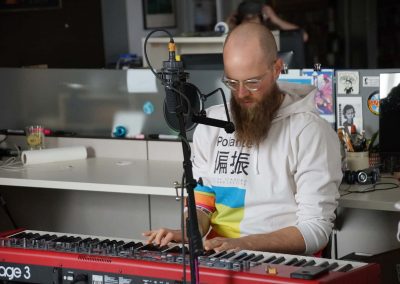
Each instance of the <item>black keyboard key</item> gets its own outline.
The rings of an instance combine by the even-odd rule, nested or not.
[[[141,250],[154,251],[159,251],[160,246],[158,245],[151,244],[147,244],[143,246],[139,249]]]
[[[10,237],[10,238],[19,239],[25,238],[27,234],[26,232],[23,232],[19,233]]]
[[[222,252],[217,253],[211,257],[218,258],[219,258],[225,255],[226,254],[228,253],[226,251],[222,251]]]
[[[101,246],[107,246],[111,241],[109,239],[105,239],[101,241],[97,244]]]
[[[163,245],[165,246],[159,246],[158,249],[159,252],[164,252],[164,251],[169,249],[169,246],[167,245]]]
[[[354,267],[350,264],[347,264],[343,266],[336,271],[338,272],[346,272],[352,269]]]
[[[297,258],[293,258],[291,259],[284,264],[287,265],[292,265],[297,262],[298,262],[298,259]]]
[[[202,256],[206,257],[209,256],[210,256],[217,253],[216,252],[215,250],[206,250],[205,252],[204,250]]]
[[[319,264],[320,267],[325,267],[329,266],[329,262],[327,261],[325,261]]]
[[[255,258],[251,259],[252,262],[256,262],[261,260],[265,257],[261,254],[257,255]]]
[[[275,260],[276,258],[276,256],[272,256],[263,261],[263,263],[269,263]]]
[[[282,256],[280,257],[270,263],[273,264],[279,264],[283,262],[284,260],[285,262],[285,258]]]
[[[300,266],[304,265],[307,261],[306,259],[301,259],[296,263],[292,265],[295,266]]]
[[[161,252],[165,253],[182,253],[181,247],[177,245],[175,246],[169,247]]]
[[[51,236],[49,234],[45,234],[43,235],[39,236],[41,237],[36,238],[36,240],[45,240]]]
[[[338,263],[334,262],[332,263],[328,266],[328,269],[331,271],[339,266]]]
[[[253,253],[249,254],[247,256],[240,260],[243,261],[248,261],[255,257],[255,254]]]
[[[64,236],[60,236],[53,240],[53,242],[60,243],[64,242],[67,237],[65,234]]]
[[[128,243],[127,243],[122,246],[123,249],[128,249],[135,246],[136,244],[136,243],[132,241]]]
[[[231,260],[233,261],[237,261],[241,260],[247,256],[248,254],[245,252],[243,252],[241,253]]]
[[[232,251],[233,252],[228,253],[221,257],[221,259],[228,259],[234,256],[236,253]]]
[[[308,266],[312,266],[316,264],[317,263],[313,260],[310,260],[308,261],[302,265],[304,267]]]

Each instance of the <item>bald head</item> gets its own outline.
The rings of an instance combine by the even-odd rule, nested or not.
[[[242,60],[242,64],[245,64],[243,56],[245,56],[250,64],[261,63],[270,65],[277,59],[277,46],[273,35],[270,30],[265,27],[264,25],[256,23],[245,23],[236,27],[227,37],[224,46],[224,64],[228,61],[233,60],[236,58]]]

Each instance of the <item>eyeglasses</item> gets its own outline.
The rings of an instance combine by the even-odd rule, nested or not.
[[[243,80],[236,80],[228,78],[224,75],[222,79],[222,81],[227,87],[233,91],[238,91],[240,87],[240,84],[243,83],[243,85],[248,91],[253,92],[258,91],[261,86],[261,83],[265,77],[269,70],[268,71],[261,75],[257,77],[249,79]]]

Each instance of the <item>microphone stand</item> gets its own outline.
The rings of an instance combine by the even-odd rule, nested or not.
[[[1,206],[8,217],[14,229],[17,229],[18,227],[11,214],[9,210],[6,202],[2,195],[0,193],[0,206]]]
[[[187,139],[183,106],[181,96],[176,94],[177,104],[176,114],[178,119],[180,132],[179,135],[181,138],[184,161],[183,162],[184,173],[186,178],[186,188],[188,196],[187,202],[188,214],[186,221],[186,228],[189,247],[191,278],[191,283],[199,283],[195,280],[198,279],[198,256],[202,255],[204,251],[202,241],[202,237],[199,230],[197,214],[194,195],[194,189],[197,184],[196,180],[193,178],[192,163],[191,161],[189,144],[187,143]]]
[[[186,220],[186,234],[188,238],[191,276],[191,284],[199,283],[198,266],[198,257],[204,254],[202,239],[199,229],[196,206],[195,204],[194,189],[197,183],[193,176],[191,157],[190,150],[190,146],[187,140],[185,118],[185,106],[181,95],[187,96],[178,90],[182,83],[186,83],[186,79],[188,74],[184,72],[181,65],[179,65],[175,59],[175,45],[171,35],[168,31],[160,29],[161,30],[154,30],[147,35],[144,45],[144,53],[146,61],[156,78],[158,78],[166,88],[170,90],[166,102],[168,110],[173,109],[175,110],[179,125],[179,135],[181,140],[184,160],[183,162],[184,174],[186,178],[186,188],[188,196],[187,200],[188,216]],[[158,75],[153,68],[148,59],[146,46],[148,38],[156,31],[161,31],[165,32],[170,36],[169,51],[169,60],[164,62],[162,72]],[[203,108],[200,113],[192,115],[192,122],[223,128],[228,133],[234,132],[234,125],[230,120],[225,97],[222,89],[219,88],[207,95],[200,95],[203,102],[210,96],[216,92],[221,91],[224,102],[225,109],[228,121],[222,121],[215,119],[207,118]],[[187,259],[183,258],[185,264]]]
[[[199,230],[196,206],[195,207],[194,188],[196,187],[197,183],[193,176],[192,165],[190,151],[190,146],[187,142],[187,138],[186,131],[184,113],[184,107],[182,99],[179,94],[175,94],[177,103],[176,113],[179,124],[179,135],[181,138],[184,161],[183,166],[186,179],[186,188],[188,196],[187,202],[188,214],[186,221],[186,228],[189,247],[191,278],[191,283],[199,283],[195,281],[198,279],[198,256],[203,255],[204,251],[202,242],[202,238]],[[192,118],[192,122],[208,125],[221,128],[224,128],[227,133],[233,133],[235,129],[234,124],[230,121],[228,111],[227,113],[228,121],[224,121],[216,119],[207,118],[204,110],[197,114],[193,114]],[[226,102],[224,95],[223,96],[224,104],[227,112]]]

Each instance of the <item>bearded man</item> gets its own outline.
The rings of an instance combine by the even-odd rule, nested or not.
[[[277,48],[273,36],[269,30],[260,24],[249,23],[240,25],[231,32],[226,39],[223,52],[224,60],[224,76],[223,81],[232,91],[230,109],[236,129],[234,134],[227,134],[224,130],[210,126],[198,125],[194,134],[193,172],[195,178],[202,178],[203,184],[195,187],[195,197],[200,231],[207,239],[204,244],[205,249],[219,251],[234,249],[240,249],[298,254],[313,254],[321,250],[327,244],[332,228],[339,196],[338,187],[342,178],[339,142],[337,136],[326,121],[320,118],[315,108],[314,97],[317,90],[310,86],[291,84],[276,84],[282,67],[282,61],[277,58]],[[171,241],[181,241],[181,230],[161,229],[145,232],[149,242],[164,245]],[[227,119],[222,105],[209,107],[207,116],[218,119]]]

